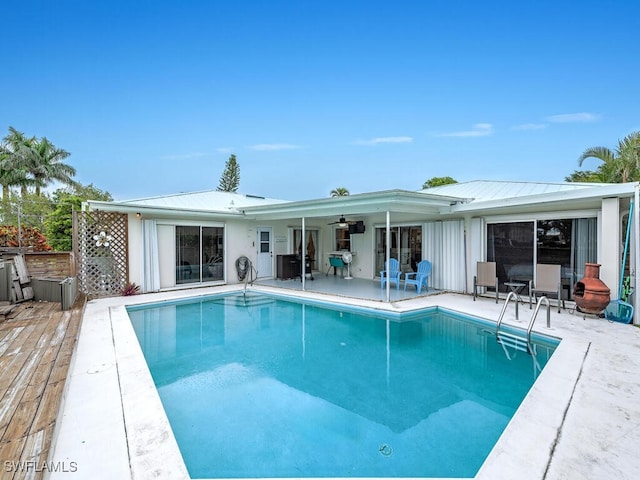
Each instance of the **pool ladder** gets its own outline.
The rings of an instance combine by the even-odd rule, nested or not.
[[[519,351],[525,351],[531,355],[535,355],[535,349],[531,344],[531,332],[542,303],[546,303],[547,313],[547,328],[550,328],[550,302],[546,296],[540,297],[537,303],[526,332],[526,336],[519,334],[501,331],[501,327],[504,316],[510,300],[514,296],[516,304],[516,320],[518,309],[518,300],[517,296],[514,292],[510,292],[507,296],[498,320],[496,330],[496,341],[501,344],[509,358],[506,348],[509,347]]]
[[[250,280],[251,277],[254,272],[255,274],[255,278],[257,278],[258,271],[257,270],[253,265],[253,263],[248,259],[249,266],[249,270],[245,278],[244,284],[243,295],[246,300],[246,295],[247,287],[250,282],[252,285],[254,280]]]

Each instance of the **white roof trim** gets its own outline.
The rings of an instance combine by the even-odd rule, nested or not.
[[[594,199],[613,197],[628,197],[634,195],[635,190],[640,184],[640,182],[616,184],[605,184],[601,186],[593,187],[549,193],[545,193],[508,198],[459,204],[440,209],[440,214],[463,213],[467,213],[477,211],[485,211],[507,207],[528,206],[552,203]]]
[[[311,200],[291,202],[279,204],[254,206],[244,208],[244,213],[251,218],[262,219],[285,219],[295,217],[322,217],[338,215],[363,214],[390,211],[407,213],[436,214],[444,207],[449,207],[455,203],[469,201],[464,198],[399,190],[385,191]]]
[[[243,212],[235,210],[217,210],[187,209],[176,207],[162,207],[143,205],[137,205],[129,202],[125,203],[98,201],[88,201],[83,204],[87,206],[93,211],[97,210],[127,213],[139,213],[149,215],[165,215],[172,214],[178,217],[201,217],[211,215],[237,217],[243,217]]]

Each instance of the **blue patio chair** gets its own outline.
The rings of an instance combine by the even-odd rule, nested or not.
[[[334,268],[334,275],[336,274],[338,267],[339,269],[340,267],[342,276],[344,277],[344,272],[345,264],[342,258],[343,257],[331,257],[330,256],[329,261],[330,264],[325,276],[328,276],[329,272],[330,272],[331,268]]]
[[[420,292],[423,284],[427,293],[428,289],[427,281],[431,273],[432,265],[430,261],[426,260],[421,260],[417,265],[417,271],[405,273],[405,282],[404,289],[406,290],[408,284],[412,284],[415,285],[418,293],[422,293]]]
[[[399,269],[399,264],[398,260],[392,258],[389,260],[390,268],[386,268],[386,261],[385,264],[385,270],[380,271],[381,284],[381,288],[384,288],[386,282],[388,281],[391,283],[395,282],[397,290],[399,288],[401,272]]]

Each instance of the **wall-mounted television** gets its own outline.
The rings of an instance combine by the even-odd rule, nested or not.
[[[363,221],[357,221],[357,222],[349,224],[349,234],[360,234],[365,232],[365,226]]]

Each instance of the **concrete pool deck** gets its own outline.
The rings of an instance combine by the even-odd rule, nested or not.
[[[563,340],[477,475],[476,479],[546,479],[598,478],[635,479],[640,469],[640,456],[635,452],[640,436],[640,328],[564,311],[551,310],[551,329],[546,328],[544,311],[539,314],[534,331]],[[52,472],[48,478],[137,479],[157,478],[180,479],[189,477],[125,310],[125,305],[164,301],[196,296],[238,291],[237,285],[95,300],[87,303],[75,354],[70,367],[50,458],[54,462],[75,462],[77,472]],[[252,290],[297,296],[397,312],[432,306],[438,306],[496,321],[503,305],[483,297],[474,303],[470,295],[444,294],[416,297],[388,304],[378,301],[301,291],[285,291],[278,287],[256,286]],[[520,305],[520,320],[516,321],[512,304],[505,315],[505,324],[526,328],[531,312],[525,305]]]

